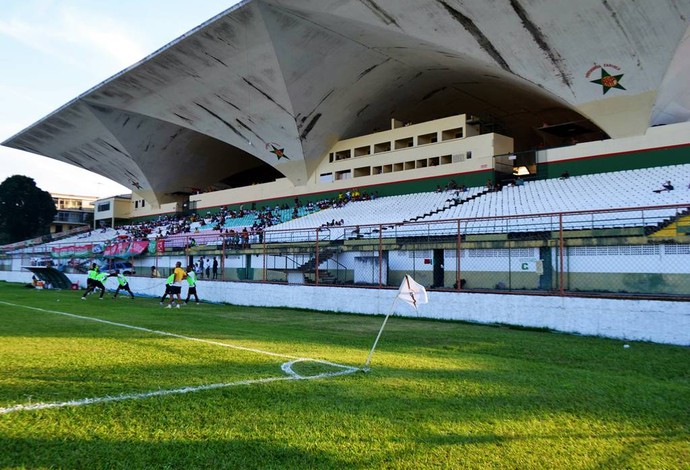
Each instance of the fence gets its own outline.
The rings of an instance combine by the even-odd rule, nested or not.
[[[84,272],[91,261],[97,260],[103,267],[134,271],[136,275],[149,276],[154,268],[160,277],[168,276],[177,261],[201,267],[200,280],[241,281],[379,288],[398,286],[405,274],[410,274],[419,282],[431,289],[479,292],[515,292],[537,294],[666,297],[690,300],[690,219],[688,204],[599,211],[585,211],[490,217],[405,223],[352,226],[329,225],[316,228],[285,231],[275,227],[259,233],[193,233],[168,237],[152,252],[142,256],[104,260],[92,253],[66,258],[51,257],[51,252],[65,248],[59,243],[35,246],[8,253],[0,262],[0,269],[20,270],[22,266],[51,263],[63,272]]]

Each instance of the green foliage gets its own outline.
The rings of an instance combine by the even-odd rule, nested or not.
[[[0,185],[0,238],[4,238],[5,244],[28,239],[47,234],[57,211],[51,195],[37,187],[33,179],[25,176],[15,175],[4,180]]]
[[[462,323],[393,317],[389,320],[368,372],[314,380],[286,380],[236,385],[198,392],[80,406],[0,414],[0,468],[414,468],[531,469],[554,468],[686,468],[690,458],[690,349],[673,346],[621,341]],[[153,299],[79,300],[80,292],[34,290],[0,283],[0,406],[70,400],[285,376],[279,366],[293,358],[311,358],[355,366],[363,365],[383,317],[321,313],[292,309],[268,309],[204,304],[166,311]],[[245,348],[238,349],[117,326],[115,322]],[[316,375],[330,370],[324,363],[297,362],[293,370],[302,375]],[[62,312],[98,318],[112,323],[95,322],[51,312]]]

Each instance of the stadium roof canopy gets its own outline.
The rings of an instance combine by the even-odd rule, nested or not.
[[[690,0],[619,1],[605,0],[249,0],[236,5],[129,68],[88,91],[2,144],[71,163],[133,188],[155,206],[189,192],[221,183],[232,186],[285,176],[297,187],[311,178],[325,153],[338,140],[389,128],[390,118],[414,123],[465,112],[495,126],[497,131],[514,137],[517,150],[537,145],[539,132],[566,133],[575,129],[594,130],[607,137],[642,135],[649,126],[685,121],[690,117],[690,35]]]

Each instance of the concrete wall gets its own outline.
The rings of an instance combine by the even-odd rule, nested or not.
[[[496,323],[550,329],[567,333],[631,340],[690,346],[690,309],[687,302],[609,299],[436,292],[429,292],[429,303],[419,306],[419,317],[449,320],[461,320],[487,324]],[[198,288],[200,297],[205,301],[251,306],[305,308],[323,311],[349,312],[361,314],[388,314],[396,292],[392,289],[373,289],[272,284],[199,281]],[[134,277],[129,280],[134,293],[153,297],[160,296],[164,291],[164,279]],[[0,273],[0,280],[12,282],[30,282],[31,274],[27,272],[7,271]],[[414,311],[406,304],[397,301],[395,313],[406,316],[415,316]],[[72,281],[85,285],[85,275],[69,275]],[[114,287],[113,280],[108,287]]]
[[[324,193],[343,191],[357,187],[362,188],[399,183],[411,180],[444,177],[449,179],[455,175],[491,171],[493,167],[493,155],[513,152],[513,139],[499,134],[489,133],[480,135],[477,127],[466,124],[466,116],[462,114],[423,123],[402,127],[337,142],[331,150],[321,157],[321,161],[308,180],[302,185],[296,186],[285,177],[272,182],[194,195],[190,196],[191,207],[199,209],[244,204],[248,209],[255,201],[260,208],[262,201],[278,201],[284,199],[290,202],[296,197],[314,196]],[[131,217],[135,218],[175,212],[176,206],[172,203],[155,207],[148,205],[136,208],[131,207]],[[348,149],[352,157],[337,161],[330,161],[329,155]],[[419,143],[419,136],[435,133],[439,141],[432,143]],[[410,139],[412,146],[408,148],[396,148],[396,141]],[[355,156],[355,148],[369,147],[369,155]],[[375,152],[375,146],[386,142],[390,147],[389,151]],[[463,137],[454,137],[445,133],[462,128]],[[350,179],[337,179],[335,175],[340,172],[350,172]],[[320,174],[330,174],[334,180],[330,182],[322,182]],[[405,168],[383,173],[383,167],[393,167],[397,165]],[[430,182],[424,190],[431,191],[437,183]],[[142,199],[135,191],[132,196],[133,201]],[[425,161],[429,166],[419,167],[417,161]],[[463,158],[453,163],[453,155]],[[358,176],[356,171],[366,169],[365,173]],[[466,160],[469,151],[473,156]],[[414,165],[408,170],[407,165]]]
[[[688,145],[688,133],[690,133],[690,123],[675,124],[648,128],[644,135],[582,143],[575,145],[545,150],[537,152],[537,163],[561,163],[573,160],[595,157],[638,152],[650,149]],[[654,162],[650,162],[649,166],[654,166]],[[663,164],[656,161],[656,165]],[[631,163],[628,167],[635,167]]]

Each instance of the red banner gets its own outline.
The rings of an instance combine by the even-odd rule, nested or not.
[[[89,244],[85,245],[73,245],[61,247],[51,247],[51,256],[55,258],[84,258],[92,256],[93,244]]]
[[[147,249],[148,245],[148,241],[128,241],[124,242],[120,242],[112,244],[106,247],[103,252],[103,257],[110,258],[126,258],[139,255]]]

